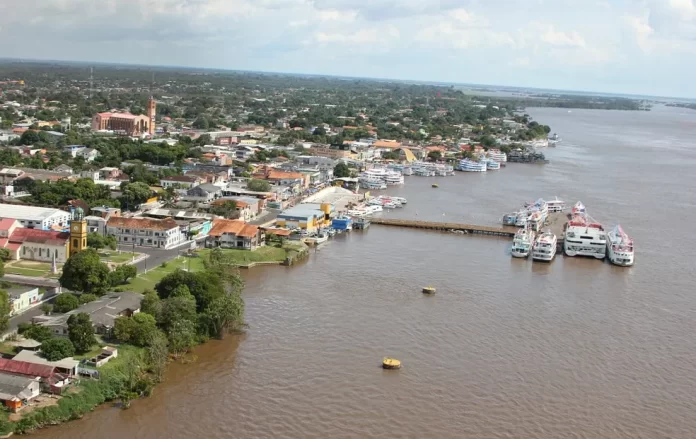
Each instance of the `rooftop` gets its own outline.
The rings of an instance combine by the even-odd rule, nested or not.
[[[0,399],[4,400],[23,399],[27,399],[31,397],[31,392],[24,392],[27,387],[34,381],[34,379],[0,373]]]
[[[37,352],[28,350],[22,350],[12,359],[21,362],[32,363],[36,365],[42,365],[61,368],[64,369],[70,369],[75,368],[79,364],[79,360],[75,360],[71,357],[56,361],[50,361],[40,356]]]
[[[54,373],[54,367],[49,365],[39,364],[11,359],[0,358],[0,372],[24,375],[35,377],[48,378]]]
[[[56,314],[49,316],[40,316],[34,319],[41,324],[47,326],[65,326],[69,317],[74,314],[81,313],[88,313],[93,324],[112,327],[115,319],[128,310],[138,310],[143,296],[141,294],[126,292],[108,294],[95,301],[82,305],[74,310],[64,314]]]
[[[181,182],[192,183],[196,182],[200,180],[200,177],[196,176],[176,175],[178,176],[173,176],[165,177],[160,180],[164,181],[168,181]]]
[[[62,232],[47,230],[33,229],[18,227],[9,238],[9,242],[16,243],[21,243],[23,242],[45,244],[59,246],[65,245],[70,236],[69,232]]]
[[[160,220],[147,218],[129,218],[116,216],[109,219],[107,223],[107,227],[116,227],[129,229],[150,230],[169,230],[178,226],[174,220],[170,218]]]
[[[36,221],[43,221],[55,215],[69,215],[68,212],[53,208],[49,208],[30,206],[15,204],[8,204],[0,203],[0,217]]]
[[[224,234],[232,234],[243,237],[252,237],[256,235],[259,229],[257,226],[249,224],[241,220],[215,219],[212,228],[208,234],[212,236],[218,237]]]

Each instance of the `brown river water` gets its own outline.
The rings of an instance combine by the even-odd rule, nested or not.
[[[696,438],[696,311],[693,222],[695,218],[696,112],[660,107],[651,112],[530,109],[531,115],[560,134],[563,143],[546,151],[550,165],[509,164],[506,169],[484,174],[462,173],[446,178],[406,177],[406,186],[387,191],[408,198],[408,207],[384,214],[395,217],[496,224],[503,214],[537,198],[558,196],[569,202],[583,200],[590,214],[610,228],[619,221],[636,242],[636,266],[622,269],[601,261],[558,256],[550,265],[509,257],[510,239],[457,235],[377,226],[333,239],[300,266],[261,268],[245,272],[248,333],[199,347],[195,364],[174,364],[152,398],[135,402],[129,411],[105,406],[81,420],[37,432],[34,437],[57,439],[98,438],[363,438],[367,437],[438,438]],[[402,360],[401,371],[384,371],[378,366],[386,354]],[[439,289],[435,297],[422,296],[420,288],[431,284]]]

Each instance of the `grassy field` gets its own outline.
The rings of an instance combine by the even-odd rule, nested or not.
[[[232,249],[223,249],[223,252],[227,255],[231,255],[233,261],[240,265],[246,265],[253,262],[283,262],[285,259],[287,254],[285,249],[268,246],[265,246],[253,251]],[[208,249],[199,251],[202,257],[206,255],[211,251]]]
[[[189,269],[193,272],[203,270],[203,259],[200,257],[182,257],[167,262],[166,267],[160,266],[139,275],[125,286],[129,291],[138,292],[142,292],[148,289],[153,289],[158,282],[168,274],[173,272],[177,269]]]
[[[15,261],[7,264],[5,267],[5,272],[9,274],[14,274],[35,277],[44,277],[51,274],[51,263],[32,261]],[[58,269],[62,268],[59,264]]]

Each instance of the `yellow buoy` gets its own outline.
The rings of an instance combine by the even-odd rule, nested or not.
[[[436,291],[435,287],[431,287],[430,286],[426,287],[423,287],[422,292],[425,294],[434,294]]]
[[[438,188],[440,186],[437,184],[432,184],[433,189],[434,188]]]
[[[401,363],[399,360],[387,357],[386,356],[383,360],[382,367],[385,369],[398,369],[401,367]]]

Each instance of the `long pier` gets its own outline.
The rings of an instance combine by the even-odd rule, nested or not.
[[[497,227],[476,225],[459,223],[441,222],[422,221],[398,219],[378,218],[371,218],[371,223],[391,226],[413,228],[424,229],[438,231],[458,231],[467,233],[507,237],[512,238],[518,229],[514,227]]]

